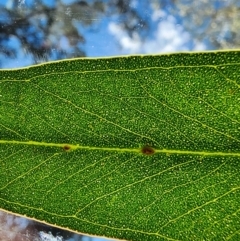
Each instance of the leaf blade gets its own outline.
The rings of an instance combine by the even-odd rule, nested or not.
[[[0,207],[11,212],[18,213],[80,232],[103,236],[132,240],[192,240],[229,238],[233,240],[237,237],[239,228],[239,190],[240,186],[239,171],[240,139],[239,135],[240,125],[239,62],[240,52],[236,51],[217,52],[152,56],[139,56],[99,59],[83,59],[62,61],[16,70],[0,70],[1,117],[0,115],[1,150],[1,169]],[[142,155],[141,148],[146,145],[152,146],[156,152],[153,156]],[[69,151],[64,150],[65,145],[71,146]]]

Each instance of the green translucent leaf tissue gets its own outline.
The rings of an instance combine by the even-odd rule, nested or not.
[[[235,51],[222,52],[184,53],[154,56],[136,56],[94,59],[75,59],[49,63],[20,69],[0,70],[0,208],[7,211],[32,218],[81,233],[135,241],[170,240],[240,240],[240,51]]]

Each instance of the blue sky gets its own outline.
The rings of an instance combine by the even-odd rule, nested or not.
[[[136,2],[136,8],[140,13],[144,13],[143,16],[147,19],[150,24],[150,30],[147,38],[143,40],[140,35],[137,33],[131,37],[127,34],[125,30],[118,24],[117,20],[112,19],[108,19],[104,17],[101,20],[97,34],[87,29],[82,29],[86,34],[86,42],[85,49],[87,53],[87,56],[93,57],[110,56],[132,54],[151,54],[166,53],[180,51],[189,51],[194,50],[198,51],[207,49],[207,45],[193,40],[180,24],[181,21],[174,16],[169,14],[167,10],[161,9],[155,9],[150,3],[147,10],[145,4],[140,4]]]
[[[92,27],[85,27],[80,24],[76,24],[79,30],[84,36],[86,40],[82,47],[88,57],[98,57],[122,55],[133,54],[151,54],[166,53],[180,51],[203,50],[208,48],[204,43],[200,43],[192,39],[189,33],[187,33],[181,25],[181,20],[172,15],[170,15],[168,10],[156,8],[152,3],[154,1],[138,1],[132,1],[132,5],[136,8],[143,18],[147,20],[150,24],[150,29],[146,38],[142,38],[139,32],[135,32],[131,38],[118,22],[116,18],[109,18],[102,16]],[[2,68],[13,68],[25,66],[33,64],[31,56],[26,54],[23,50],[19,50],[17,58],[9,60],[3,61]],[[14,36],[10,40],[9,44],[15,47],[21,44],[17,40]],[[23,7],[32,2],[32,0],[18,0],[19,6]],[[60,40],[60,44],[66,49],[70,47],[65,37]],[[1,5],[10,7],[13,1],[14,0],[1,0]],[[75,0],[63,0],[64,3],[72,2]],[[43,0],[49,4],[50,6],[54,1],[49,1]]]

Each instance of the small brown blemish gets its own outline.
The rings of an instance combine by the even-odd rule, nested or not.
[[[63,148],[65,151],[68,151],[72,148],[68,145],[64,145]]]
[[[155,152],[154,148],[153,148],[149,146],[145,146],[141,148],[141,153],[145,155],[151,155],[155,154]]]

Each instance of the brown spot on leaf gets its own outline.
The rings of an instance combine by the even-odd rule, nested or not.
[[[142,154],[147,155],[151,155],[155,154],[155,152],[154,148],[153,148],[149,146],[144,146],[143,148],[142,146],[141,152]]]
[[[68,145],[64,145],[63,148],[65,151],[68,151],[72,148]]]

